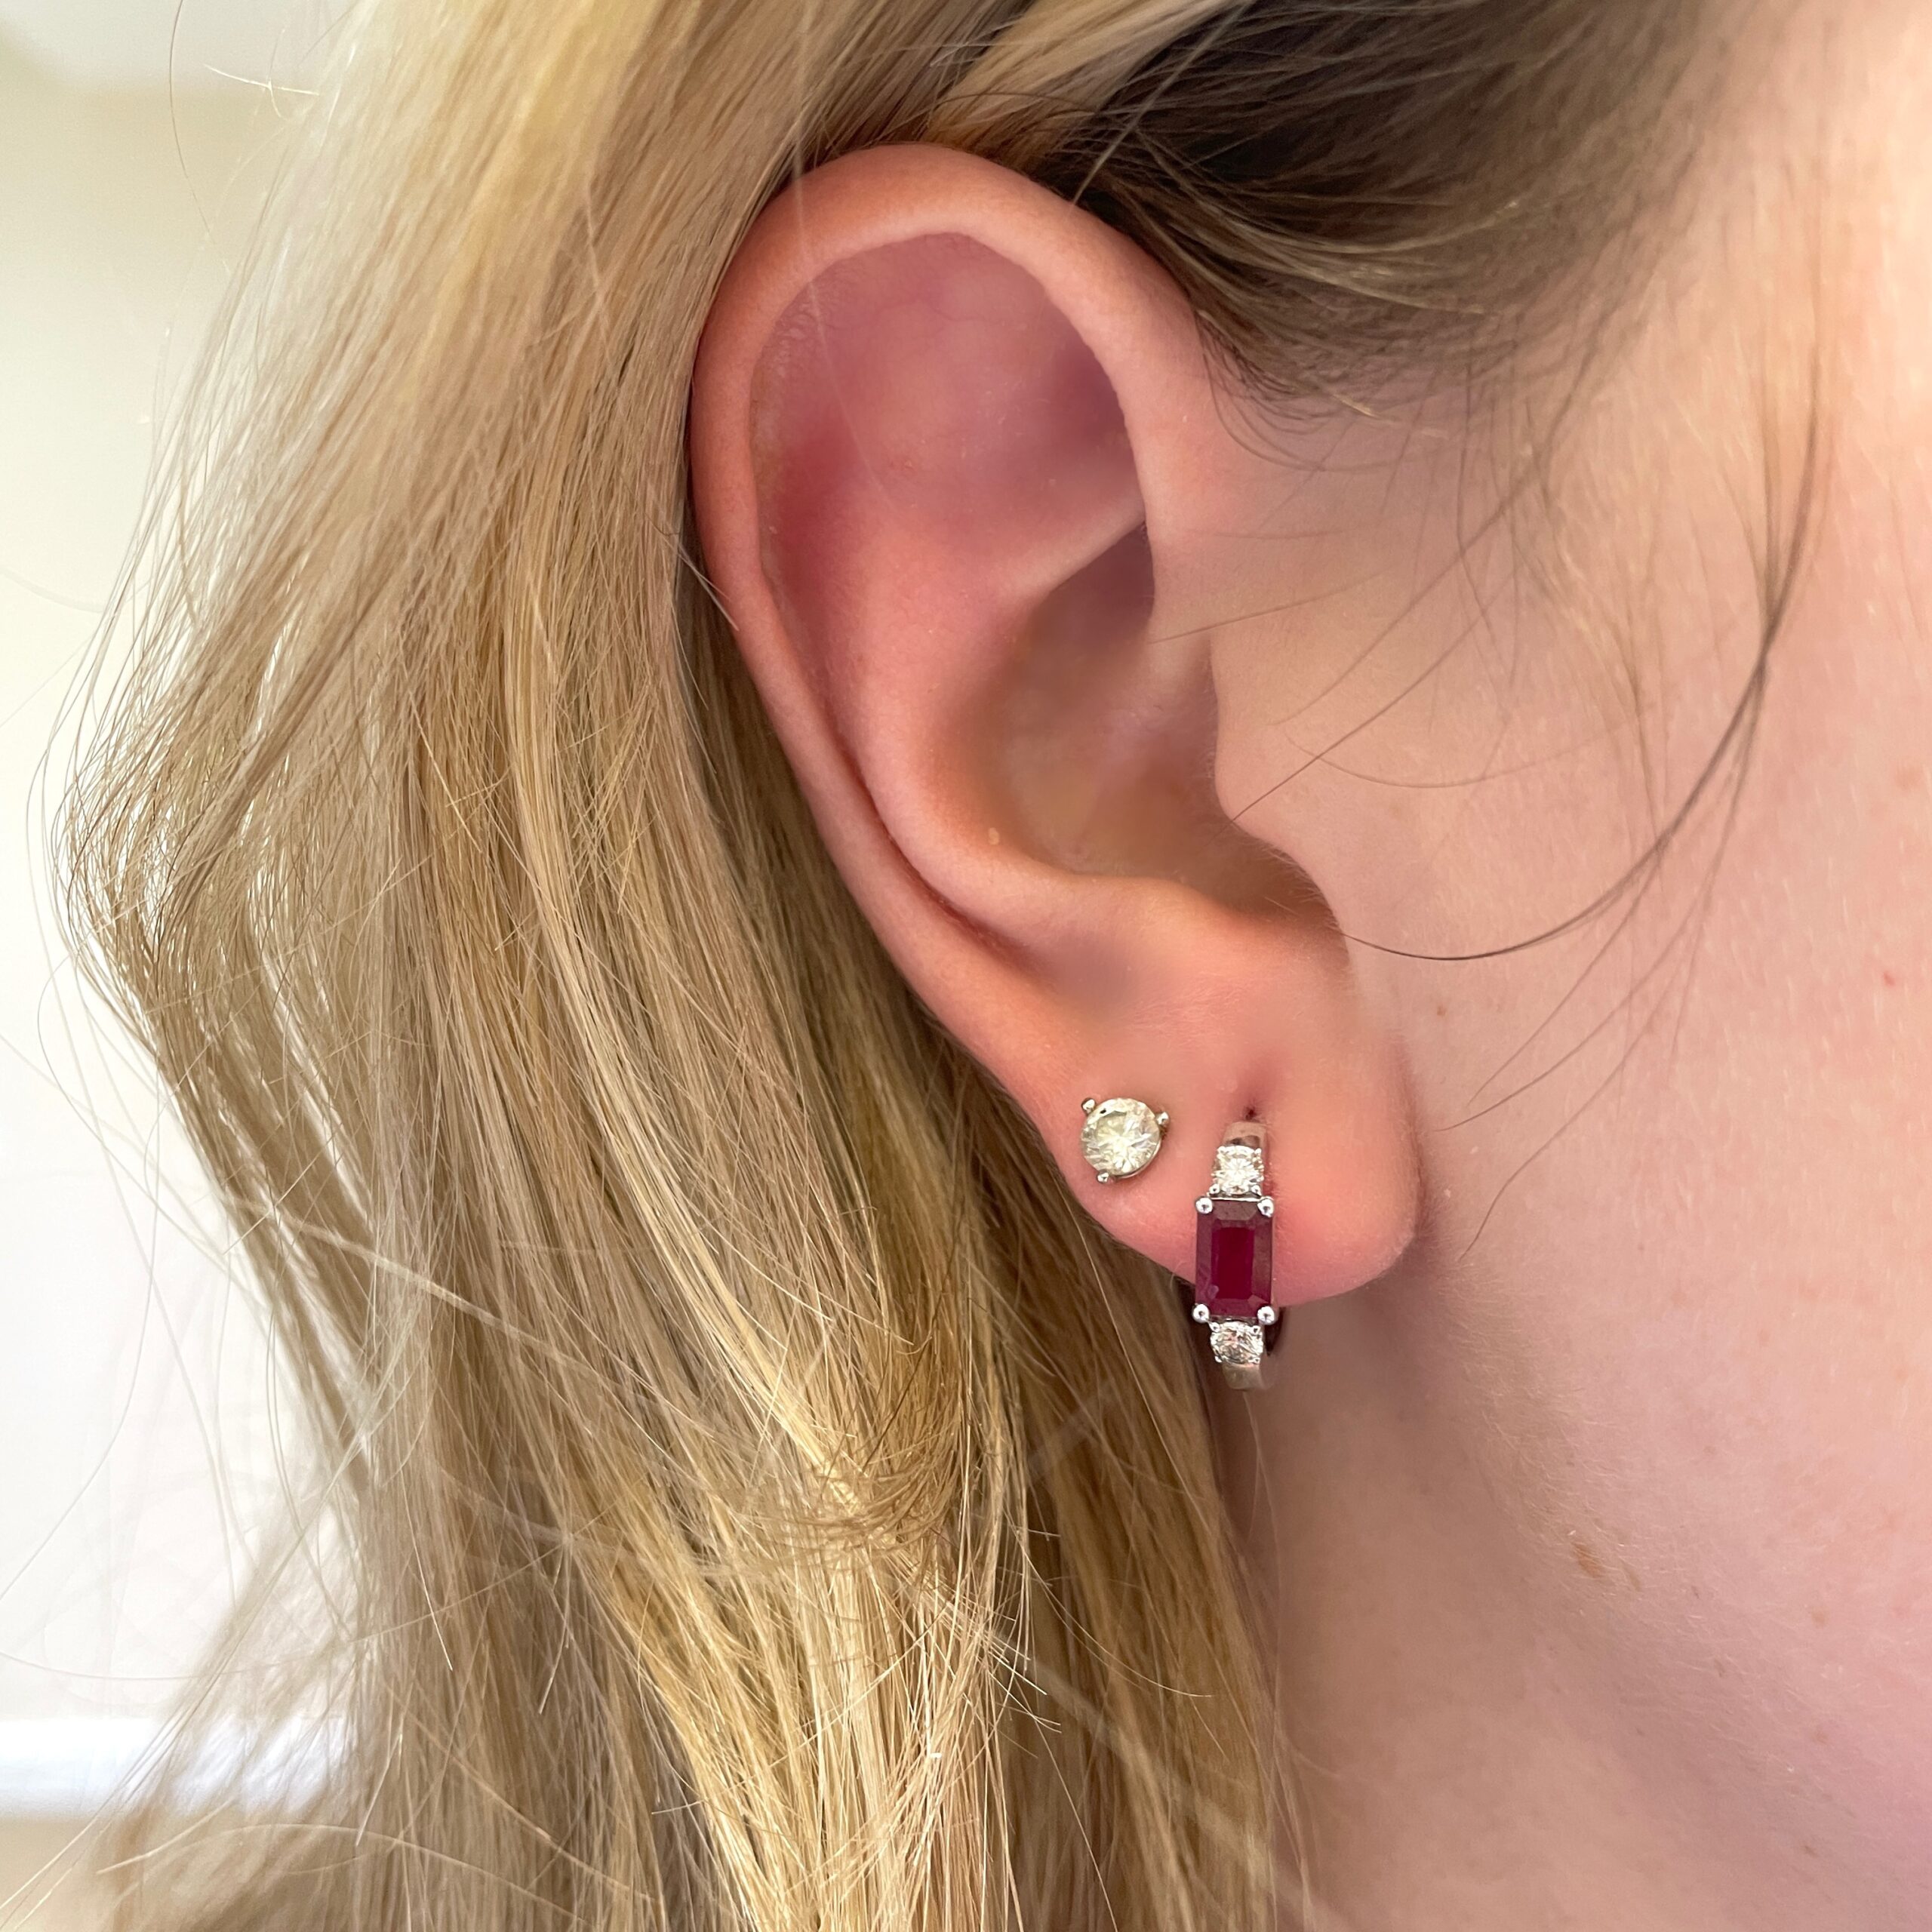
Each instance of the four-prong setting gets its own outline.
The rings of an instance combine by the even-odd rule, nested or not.
[[[1144,1171],[1160,1152],[1170,1115],[1137,1099],[1119,1097],[1103,1100],[1090,1097],[1082,1101],[1081,1152],[1101,1185],[1131,1177]]]

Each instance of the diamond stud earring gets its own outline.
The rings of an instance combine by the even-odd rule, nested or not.
[[[1244,1121],[1230,1125],[1217,1149],[1208,1189],[1195,1203],[1198,1239],[1192,1316],[1208,1328],[1211,1352],[1233,1387],[1251,1389],[1262,1387],[1266,1352],[1281,1334],[1279,1312],[1272,1303],[1272,1283],[1273,1200],[1266,1191],[1263,1131],[1258,1122]]]
[[[1165,1111],[1157,1112],[1143,1101],[1124,1097],[1100,1100],[1091,1097],[1082,1101],[1081,1152],[1102,1184],[1128,1178],[1142,1172],[1159,1153],[1170,1117]]]

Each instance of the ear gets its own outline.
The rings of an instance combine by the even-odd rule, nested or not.
[[[914,989],[1031,1115],[1068,1179],[1112,1232],[1180,1274],[1192,1271],[1195,1199],[1228,1124],[1256,1118],[1268,1129],[1278,1300],[1284,1303],[1350,1289],[1389,1266],[1411,1236],[1417,1197],[1413,1141],[1394,1051],[1364,1010],[1322,896],[1291,860],[1236,830],[1215,788],[1214,620],[1282,565],[1256,556],[1254,503],[1281,492],[1281,477],[1229,416],[1187,305],[1149,260],[1095,219],[1008,172],[951,152],[903,148],[871,151],[824,168],[790,188],[755,226],[718,295],[697,368],[691,450],[700,533],[708,569],[832,854]],[[1164,1149],[1143,1175],[1103,1188],[1079,1152],[1084,1096],[1139,1097],[1172,1116]]]

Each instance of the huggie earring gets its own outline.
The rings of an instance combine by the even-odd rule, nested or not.
[[[1128,1178],[1142,1172],[1160,1152],[1170,1115],[1164,1111],[1158,1113],[1143,1101],[1118,1097],[1103,1101],[1088,1097],[1081,1103],[1084,1118],[1081,1133],[1081,1151],[1101,1184]]]
[[[1211,1354],[1233,1387],[1260,1388],[1267,1350],[1280,1337],[1280,1319],[1272,1294],[1273,1199],[1266,1192],[1263,1131],[1259,1123],[1247,1120],[1231,1124],[1217,1152],[1208,1191],[1196,1200],[1197,1237],[1192,1318],[1208,1327]]]

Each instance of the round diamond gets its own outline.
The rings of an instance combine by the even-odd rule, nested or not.
[[[1216,1322],[1210,1325],[1211,1350],[1217,1363],[1226,1367],[1250,1367],[1262,1361],[1265,1349],[1265,1337],[1260,1327],[1246,1321]]]
[[[1217,1149],[1210,1192],[1217,1196],[1258,1198],[1263,1194],[1263,1164],[1260,1149],[1252,1146],[1226,1142]]]
[[[1086,1115],[1081,1135],[1081,1152],[1097,1174],[1109,1180],[1128,1177],[1144,1170],[1160,1149],[1164,1131],[1158,1115],[1143,1101],[1125,1098],[1112,1098],[1100,1102]]]

